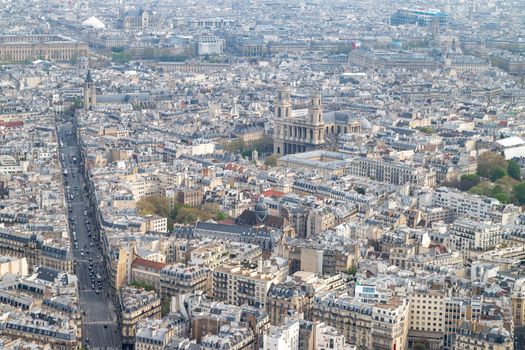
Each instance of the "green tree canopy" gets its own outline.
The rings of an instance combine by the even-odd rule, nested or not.
[[[516,200],[516,202],[520,205],[525,205],[525,182],[521,182],[513,187],[514,191],[514,196]]]
[[[493,195],[493,197],[500,201],[502,203],[507,204],[511,202],[511,198],[510,197],[507,193],[501,192]]]
[[[491,178],[491,174],[496,168],[500,167],[507,170],[507,162],[503,156],[499,154],[492,152],[484,152],[478,157],[477,172],[480,176],[487,178]]]
[[[476,174],[464,174],[466,175],[462,175],[460,181],[459,185],[459,189],[463,191],[467,191],[471,188],[479,184],[480,180],[480,176]]]
[[[490,173],[490,179],[493,181],[495,181],[507,175],[505,168],[504,168],[500,166],[495,167]]]
[[[166,217],[169,215],[168,205],[167,198],[163,196],[149,196],[141,199],[136,203],[136,207],[140,215],[151,215],[153,214]]]
[[[517,161],[511,160],[509,162],[508,160],[508,165],[507,172],[509,176],[519,181],[521,178],[521,176],[520,171],[521,173],[520,167]]]

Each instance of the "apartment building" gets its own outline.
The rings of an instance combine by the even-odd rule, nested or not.
[[[356,246],[349,242],[338,242],[338,244],[332,244],[334,242],[313,240],[309,241],[299,240],[291,240],[284,246],[285,252],[285,256],[289,259],[290,273],[294,273],[298,271],[307,271],[316,273],[322,275],[332,275],[343,272],[347,272],[349,268],[357,263],[358,255],[356,255]]]
[[[287,262],[283,259],[277,258],[273,260],[260,261],[257,263],[226,264],[217,268],[213,272],[213,294],[215,299],[225,301],[230,304],[237,305],[241,305],[245,304],[262,308],[265,308],[267,304],[267,295],[268,291],[272,285],[283,281],[288,270]]]
[[[160,273],[162,269],[167,265],[161,262],[156,262],[138,257],[131,263],[131,277],[133,282],[144,282],[154,286],[156,291],[160,292]]]
[[[229,260],[229,251],[227,251],[227,247],[223,244],[215,242],[211,242],[201,246],[197,247],[191,250],[190,255],[190,260],[192,264],[194,264],[206,266],[212,270],[222,265]]]
[[[208,266],[200,265],[186,265],[179,263],[175,264],[169,265],[162,269],[160,273],[160,284],[161,296],[163,300],[168,300],[172,297],[177,296],[180,294],[190,294],[196,291],[202,291],[211,295],[211,285],[212,281],[210,268]]]
[[[52,243],[48,244],[44,244],[43,239],[35,235],[30,235],[8,232],[10,231],[0,231],[0,254],[21,258],[26,258],[30,273],[35,266],[41,266],[71,273],[73,272],[73,262],[72,255],[67,246],[55,245]]]
[[[415,344],[423,344],[429,349],[442,349],[444,345],[445,313],[445,304],[447,297],[443,291],[437,290],[416,290],[410,294],[410,312],[408,340],[409,347]]]
[[[455,217],[462,218],[471,218],[481,220],[490,220],[498,223],[505,224],[512,223],[518,214],[518,208],[511,204],[502,204],[496,199],[477,195],[448,188],[438,188],[431,194],[431,198],[422,198],[429,196],[424,195],[419,199],[421,204],[452,209],[455,213]]]
[[[180,204],[191,206],[200,206],[203,202],[203,193],[202,188],[198,187],[194,187],[192,188],[185,188],[181,189],[176,192],[174,197],[175,203]]]
[[[311,308],[312,299],[315,294],[314,288],[310,285],[305,283],[299,283],[296,281],[288,281],[290,282],[281,283],[272,285],[268,291],[266,309],[270,317],[270,321],[272,325],[280,325],[284,324],[289,316],[293,314],[298,315],[307,316]]]
[[[278,326],[271,326],[268,332],[264,337],[264,350],[299,350],[300,322],[297,320],[292,320],[285,324]]]
[[[257,350],[257,343],[253,333],[249,328],[231,324],[226,324],[220,327],[220,330],[217,335],[208,335],[203,338],[200,345],[201,350],[214,350],[218,349],[241,350]]]
[[[8,155],[0,155],[0,174],[14,174],[21,173],[23,170],[21,166],[18,161],[14,158]]]
[[[400,349],[405,349],[407,345],[407,339],[409,327],[409,301],[398,299],[393,299],[384,304],[370,304],[361,302],[345,293],[337,295],[333,293],[321,293],[314,298],[311,316],[312,321],[320,321],[335,328],[345,336],[347,342],[355,346],[359,349],[379,349],[383,350]]]
[[[397,161],[361,157],[352,159],[349,163],[347,174],[373,179],[377,181],[390,183],[396,185],[402,185],[406,184],[415,185],[421,187],[427,187],[434,188],[436,181],[436,175],[434,170],[427,169],[417,165],[404,163]]]
[[[159,318],[161,313],[161,300],[154,291],[146,291],[143,289],[139,289],[126,286],[120,289],[119,298],[121,316],[122,332],[123,343],[128,344],[133,344],[135,340],[135,332],[137,323],[141,320],[147,318]]]
[[[138,201],[145,197],[155,196],[159,196],[164,195],[164,191],[160,185],[159,177],[155,176],[136,176],[129,184],[132,194],[136,201]]]
[[[466,253],[472,250],[487,250],[495,247],[500,243],[502,238],[501,225],[486,221],[482,222],[465,219],[458,219],[453,223],[449,232],[451,248]]]
[[[463,321],[460,326],[453,350],[510,350],[514,349],[512,334],[502,327],[488,323],[472,321]]]
[[[170,314],[170,315],[161,319],[150,319],[152,318],[143,319],[137,323],[136,328],[134,350],[165,350],[173,337],[179,337],[186,336],[189,330],[189,321],[180,315],[176,314]]]
[[[144,224],[146,233],[147,232],[167,232],[167,219],[166,217],[162,217],[155,215],[147,215],[143,217],[145,220]]]
[[[315,333],[315,349],[324,350],[352,350],[352,347],[347,344],[346,343],[344,335],[334,327],[329,326],[323,323],[319,323],[314,325]]]

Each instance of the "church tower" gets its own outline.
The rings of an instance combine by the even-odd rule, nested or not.
[[[292,105],[291,100],[291,90],[289,86],[284,86],[279,89],[276,99],[275,104],[275,110],[276,118],[280,119],[283,118],[291,118]]]
[[[96,91],[92,77],[91,73],[92,72],[88,71],[84,84],[84,99],[83,103],[84,107],[84,110],[89,110],[94,106],[96,105]]]
[[[311,135],[311,142],[315,145],[319,145],[324,143],[325,132],[324,127],[323,113],[323,109],[321,95],[319,91],[315,91],[311,97],[311,105],[309,111],[309,119],[311,120],[306,121],[312,126]]]
[[[322,124],[323,122],[322,116],[323,112],[323,109],[321,95],[321,94],[317,91],[312,94],[311,98],[310,117],[310,123],[314,125]]]

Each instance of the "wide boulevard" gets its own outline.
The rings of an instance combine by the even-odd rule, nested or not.
[[[106,350],[122,349],[122,344],[114,299],[105,267],[103,254],[100,246],[98,232],[95,221],[95,214],[90,200],[89,191],[83,173],[83,165],[81,160],[74,127],[71,122],[62,122],[57,125],[60,145],[60,158],[64,175],[66,199],[69,215],[69,220],[72,248],[75,261],[75,272],[79,280],[80,306],[83,314],[82,321],[83,346],[88,349],[102,349]]]

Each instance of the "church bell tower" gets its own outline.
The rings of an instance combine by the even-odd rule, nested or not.
[[[84,110],[89,110],[94,106],[96,105],[96,91],[92,77],[91,72],[92,71],[88,71],[84,84],[83,92],[84,96],[83,107],[84,105]]]
[[[281,119],[290,118],[291,116],[292,105],[291,100],[291,90],[289,86],[284,86],[279,89],[276,99],[275,104],[275,110],[276,118]]]

